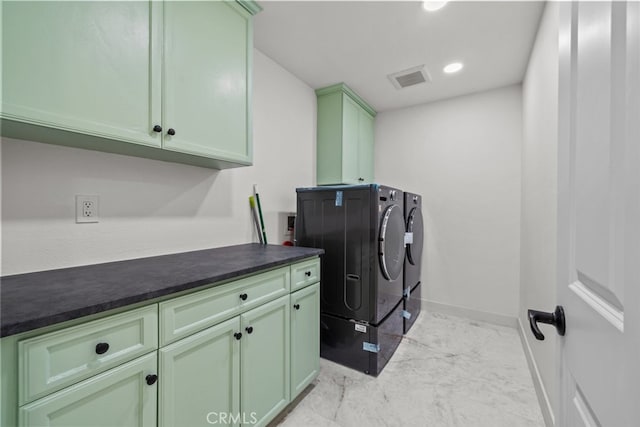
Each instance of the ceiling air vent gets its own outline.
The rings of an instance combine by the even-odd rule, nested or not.
[[[400,89],[411,86],[424,83],[431,83],[431,78],[428,72],[423,65],[412,68],[388,75],[388,77],[396,89]]]

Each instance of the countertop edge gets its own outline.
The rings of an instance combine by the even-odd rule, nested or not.
[[[307,253],[295,255],[278,260],[254,265],[225,273],[188,282],[153,291],[143,290],[137,293],[133,293],[129,296],[104,303],[96,304],[68,311],[11,323],[4,323],[4,317],[0,329],[0,338],[3,338],[66,322],[92,315],[126,307],[126,306],[138,304],[190,290],[205,287],[214,287],[226,283],[231,279],[237,278],[277,267],[294,263],[302,260],[319,256],[325,253],[323,249],[303,248],[308,250]]]

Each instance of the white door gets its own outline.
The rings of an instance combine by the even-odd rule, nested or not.
[[[558,299],[566,314],[566,335],[559,339],[560,399],[559,426],[640,427],[640,100],[640,2],[568,2],[561,5],[560,28],[559,180],[558,267]]]

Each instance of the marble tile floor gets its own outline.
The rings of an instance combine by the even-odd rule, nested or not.
[[[284,427],[360,427],[393,426],[530,427],[545,427],[518,333],[515,329],[437,313],[428,313],[423,311],[381,374],[375,378],[321,358],[321,369],[312,389],[285,417],[278,425]]]

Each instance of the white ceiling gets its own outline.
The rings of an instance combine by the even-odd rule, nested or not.
[[[542,1],[502,1],[494,2],[472,1],[452,1],[439,11],[428,13],[422,9],[422,3],[417,1],[259,1],[264,10],[254,17],[254,46],[315,89],[341,82],[346,83],[378,111],[390,110],[518,83],[522,81],[544,5]],[[387,75],[423,64],[427,66],[433,82],[396,90]],[[452,61],[462,61],[466,67],[457,74],[445,75],[441,69]]]

